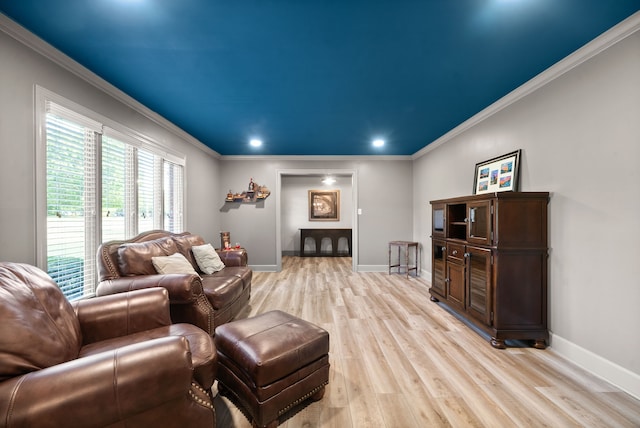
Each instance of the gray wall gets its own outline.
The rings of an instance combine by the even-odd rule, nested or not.
[[[250,264],[259,269],[272,269],[277,265],[276,254],[276,182],[279,171],[355,170],[356,182],[357,208],[362,209],[362,214],[353,219],[354,227],[358,227],[359,239],[353,245],[358,245],[358,258],[356,262],[359,270],[385,270],[388,262],[388,241],[412,238],[413,202],[412,197],[412,161],[374,158],[349,161],[337,160],[277,159],[240,159],[228,158],[221,161],[220,189],[236,191],[245,190],[251,176],[259,185],[265,185],[272,190],[272,195],[263,202],[255,204],[243,204],[225,203],[220,199],[221,228],[230,232],[232,241],[239,242],[250,250]]]
[[[521,191],[551,191],[549,210],[549,323],[552,334],[552,347],[571,359],[609,379],[640,397],[640,247],[636,242],[640,235],[640,166],[640,31],[632,35],[546,85],[416,160],[414,165],[415,225],[414,236],[424,244],[426,266],[431,267],[429,240],[431,215],[428,200],[471,194],[475,163],[522,148]]]
[[[200,183],[213,183],[217,181],[218,162],[208,149],[201,149],[189,143],[71,73],[0,31],[0,260],[36,264],[35,158],[34,87],[39,85],[95,112],[129,127],[165,146],[186,155],[187,210],[186,215],[186,227],[209,237],[215,236],[219,222],[217,203],[222,197],[218,186],[211,185],[204,196]]]

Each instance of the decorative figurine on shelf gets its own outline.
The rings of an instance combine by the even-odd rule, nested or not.
[[[226,250],[230,248],[230,232],[225,232],[221,231],[220,233],[221,239],[221,248],[225,249]]]
[[[265,186],[260,185],[251,178],[248,186],[248,190],[243,191],[234,193],[230,189],[226,196],[225,202],[231,202],[250,203],[260,201],[266,199],[270,194],[269,189]]]

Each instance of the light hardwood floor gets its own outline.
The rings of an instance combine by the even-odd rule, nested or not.
[[[471,329],[441,306],[430,301],[425,279],[385,273],[352,273],[350,258],[308,258],[284,257],[282,273],[255,272],[250,306],[241,317],[251,316],[275,309],[280,309],[321,326],[330,333],[330,382],[322,401],[301,406],[285,416],[280,426],[284,428],[437,427],[640,427],[640,401],[581,369],[554,353],[552,349],[538,350],[516,343],[505,351],[492,348],[485,337]],[[252,426],[234,404],[224,397],[216,396],[217,427],[246,428]]]

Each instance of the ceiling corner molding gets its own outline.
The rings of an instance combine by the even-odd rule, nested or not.
[[[223,155],[219,157],[221,161],[248,161],[255,160],[260,161],[264,160],[275,161],[366,161],[413,160],[412,156],[408,155],[324,155]]]
[[[181,139],[191,144],[218,159],[222,156],[174,124],[98,76],[37,36],[15,22],[0,12],[0,30],[24,45],[90,84],[125,105],[129,107]]]
[[[612,46],[640,30],[640,11],[632,15],[596,38],[565,58],[561,60],[511,92],[437,139],[427,145],[410,157],[414,160],[418,159],[433,150],[497,113],[503,109],[541,88]]]

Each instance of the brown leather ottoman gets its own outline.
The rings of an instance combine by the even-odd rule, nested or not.
[[[219,366],[217,375],[219,392],[223,395],[232,395],[243,405],[251,417],[253,426],[274,428],[279,424],[278,417],[302,401],[310,398],[315,401],[321,399],[329,378],[329,336],[328,332],[313,324],[281,311],[272,311],[250,318],[231,322],[217,327],[215,331],[215,342],[218,354]]]

